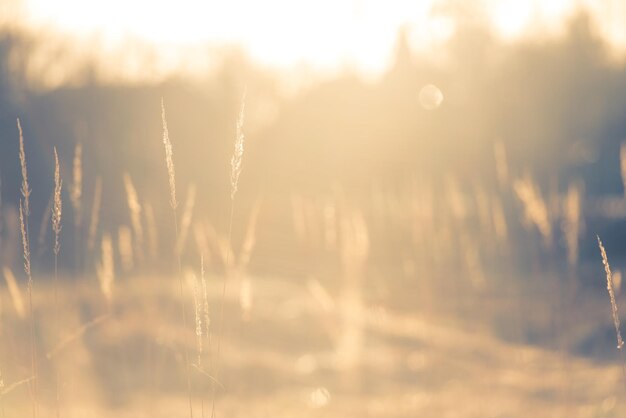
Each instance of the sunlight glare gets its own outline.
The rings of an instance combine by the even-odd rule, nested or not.
[[[498,31],[505,39],[519,36],[526,28],[533,16],[533,3],[513,0],[500,1],[494,9],[493,18],[493,23]]]
[[[38,69],[40,79],[53,80],[45,84],[58,84],[71,77],[69,70],[63,72],[63,64],[71,68],[77,62],[95,58],[101,74],[110,79],[154,80],[172,73],[206,74],[216,62],[214,53],[229,47],[238,47],[256,63],[270,70],[306,72],[310,74],[333,74],[339,71],[349,70],[367,77],[378,77],[391,65],[399,30],[404,29],[412,50],[430,60],[445,59],[445,45],[467,20],[462,8],[454,7],[444,0],[377,2],[373,0],[321,0],[313,3],[272,0],[257,3],[246,0],[217,3],[180,0],[175,3],[115,0],[86,2],[77,0],[22,0],[18,17],[19,25],[32,33],[46,37],[46,43],[55,38],[72,40],[72,56],[60,61],[53,75],[45,68]],[[590,13],[593,20],[598,23],[599,32],[622,52],[626,49],[626,31],[621,23],[626,13],[626,7],[615,1],[600,4],[591,1],[555,0],[547,1],[531,0],[472,0],[473,16],[482,16],[497,37],[509,41],[516,41],[528,36],[539,38],[561,34],[567,26],[568,19],[582,7]]]
[[[442,103],[444,98],[443,94],[439,88],[432,84],[428,84],[422,88],[419,94],[419,100],[420,104],[424,109],[428,110],[432,110],[438,108]]]

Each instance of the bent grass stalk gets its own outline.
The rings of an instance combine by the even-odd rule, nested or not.
[[[81,203],[83,178],[82,173],[82,143],[78,142],[75,146],[73,164],[73,179],[70,190],[70,198],[71,204],[75,212],[74,221],[77,228],[82,222],[82,207]]]
[[[137,261],[141,264],[143,260],[142,249],[143,248],[144,236],[143,228],[141,218],[142,208],[138,197],[137,192],[129,175],[125,172],[124,177],[124,182],[127,198],[127,202],[129,209],[131,224],[134,236],[134,242],[135,246],[133,250],[137,257]]]
[[[23,319],[25,318],[25,314],[23,298],[15,277],[11,269],[7,266],[3,266],[3,273],[12,302],[18,318]]]
[[[31,270],[30,244],[28,219],[30,212],[30,206],[29,201],[31,190],[29,186],[27,168],[24,145],[24,139],[22,127],[19,118],[17,120],[17,126],[19,134],[19,155],[22,178],[21,194],[24,200],[20,200],[19,216],[20,222],[20,230],[22,238],[24,265],[24,269],[28,279],[28,284],[27,288],[29,304],[31,342],[31,365],[33,380],[32,388],[33,402],[32,409],[34,418],[38,416],[39,407],[38,394],[38,380],[36,351],[35,322],[33,310],[32,295],[33,282]]]
[[[76,275],[80,274],[82,256],[83,252],[82,247],[82,225],[83,213],[81,200],[82,196],[83,181],[82,162],[82,143],[78,142],[75,146],[72,167],[72,181],[69,188],[70,202],[73,209],[74,217],[74,243],[75,247],[74,254],[74,262],[76,270]]]
[[[37,371],[36,348],[35,328],[32,297],[33,281],[31,271],[30,250],[30,246],[27,232],[25,211],[21,200],[20,202],[19,212],[20,226],[20,230],[22,238],[24,265],[24,270],[28,279],[27,290],[29,306],[31,343],[31,366],[33,378],[33,384],[32,388],[33,394],[33,416],[38,417]]]
[[[101,245],[101,262],[96,267],[96,271],[101,291],[106,300],[108,308],[110,309],[113,295],[113,285],[115,278],[115,268],[113,250],[113,246],[111,236],[107,233],[105,233],[102,238]]]
[[[55,234],[55,240],[53,249],[54,253],[54,298],[55,320],[55,329],[56,339],[58,342],[60,333],[59,326],[58,282],[58,257],[60,250],[60,240],[62,209],[62,201],[61,197],[62,181],[60,177],[60,170],[57,150],[54,147],[55,165],[54,183],[55,181],[52,218],[52,228]],[[58,370],[56,376],[56,414],[57,418],[60,416],[60,404],[59,381]]]
[[[68,335],[62,340],[58,342],[56,346],[51,350],[46,353],[46,357],[50,359],[54,358],[57,354],[66,348],[67,346],[76,341],[89,330],[97,326],[106,320],[111,317],[111,313],[105,313],[93,319],[77,328],[75,331]]]
[[[177,239],[175,248],[178,255],[182,255],[184,250],[188,235],[192,219],[194,206],[195,204],[196,188],[194,184],[191,184],[188,188],[184,206],[180,229],[180,233]]]
[[[98,226],[99,220],[99,215],[101,203],[102,193],[102,180],[99,175],[96,180],[94,192],[94,196],[91,213],[90,220],[88,238],[88,249],[90,252],[94,250],[95,245]]]
[[[49,224],[51,219],[54,201],[54,190],[49,199],[41,221],[38,236],[38,251],[41,255],[46,249],[46,242]]]
[[[30,210],[29,199],[31,192],[28,181],[28,177],[24,145],[24,141],[23,132],[19,118],[17,120],[17,125],[19,133],[19,152],[20,164],[21,168],[22,180],[21,193],[23,197],[24,213],[27,219],[30,214]],[[28,225],[25,226],[28,232]]]
[[[205,330],[206,335],[208,342],[209,348],[211,343],[210,335],[211,322],[209,312],[209,307],[207,291],[207,284],[205,278],[205,274],[204,255],[201,255],[201,278],[203,306],[203,311]]]
[[[607,287],[610,299],[613,321],[616,333],[617,343],[617,348],[620,353],[625,388],[626,386],[626,369],[623,352],[624,342],[621,335],[620,328],[621,325],[615,296],[613,278],[610,268],[607,255],[605,249],[599,236],[596,237],[601,254],[606,275]]]
[[[163,142],[165,150],[166,163],[170,188],[170,205],[172,210],[176,239],[177,243],[179,239],[178,217],[176,209],[178,205],[176,198],[175,171],[173,160],[173,150],[169,135],[167,124],[163,97],[161,100],[163,135]],[[182,268],[181,255],[177,251],[178,275],[181,306],[181,313],[184,329],[187,329],[186,309],[183,289]],[[193,409],[191,389],[190,367],[188,349],[186,343],[183,341],[185,367],[189,402],[189,409],[190,417],[193,418]]]
[[[230,177],[231,183],[231,198],[227,245],[225,261],[226,272],[223,283],[219,323],[219,331],[217,337],[217,349],[214,375],[216,380],[219,380],[219,362],[221,350],[221,343],[223,331],[224,319],[224,309],[228,276],[231,270],[232,234],[235,196],[238,190],[238,185],[239,179],[242,169],[242,165],[244,149],[244,137],[243,128],[245,112],[245,106],[246,92],[244,92],[239,113],[236,124],[236,136],[233,155],[231,159],[231,173]],[[215,418],[216,386],[214,383],[213,388],[213,397],[211,417]]]

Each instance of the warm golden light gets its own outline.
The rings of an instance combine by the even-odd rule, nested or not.
[[[256,62],[273,69],[289,70],[306,68],[319,74],[349,69],[371,76],[379,74],[388,67],[399,28],[404,28],[408,33],[412,49],[435,57],[442,54],[444,43],[453,36],[459,26],[481,19],[491,26],[495,34],[506,40],[560,34],[568,20],[581,8],[589,12],[603,36],[617,46],[626,46],[626,35],[619,19],[626,11],[618,2],[593,3],[564,0],[545,1],[493,0],[473,0],[470,15],[439,0],[416,2],[405,0],[379,2],[366,0],[320,1],[310,4],[281,0],[258,2],[242,0],[217,3],[186,0],[163,2],[113,0],[106,2],[25,0],[17,9],[16,19],[6,19],[5,24],[17,24],[34,32],[51,31],[64,39],[69,37],[78,49],[102,61],[103,73],[136,79],[139,73],[152,78],[175,72],[205,73],[212,64],[208,52],[226,46],[239,46]],[[58,84],[63,78],[61,70],[39,68],[35,63],[33,73],[46,72],[47,84]],[[153,74],[146,75],[141,60],[146,55],[150,57]],[[115,60],[116,67],[106,62]]]
[[[211,1],[205,0],[0,0],[0,417],[91,417],[330,417],[626,417],[624,348],[626,251],[626,59],[626,16],[626,0],[317,0]]]

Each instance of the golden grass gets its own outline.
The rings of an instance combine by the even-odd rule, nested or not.
[[[79,142],[75,145],[72,169],[72,182],[70,190],[70,201],[74,211],[74,220],[76,227],[82,224],[82,204],[81,202],[83,186],[82,163],[82,143]]]
[[[231,200],[234,200],[238,187],[239,178],[242,170],[242,164],[244,152],[244,140],[245,138],[243,130],[245,111],[245,102],[246,94],[244,93],[236,125],[236,139],[234,143],[234,151],[231,160]]]
[[[203,344],[203,332],[202,305],[200,289],[200,284],[197,278],[193,272],[189,272],[187,279],[189,284],[192,289],[194,304],[195,327],[196,343],[197,364],[200,368],[202,364]]]
[[[88,233],[88,240],[87,242],[88,248],[91,252],[95,246],[98,227],[100,210],[102,195],[102,180],[99,175],[96,179],[94,190],[94,196],[91,211],[90,221]]]
[[[200,277],[202,289],[202,313],[204,321],[205,329],[205,334],[208,339],[210,345],[210,332],[211,322],[209,310],[208,294],[207,289],[207,284],[205,274],[204,256],[201,254],[201,275]]]
[[[241,250],[237,262],[237,268],[241,271],[245,270],[249,265],[254,248],[256,244],[257,229],[258,219],[261,207],[261,201],[257,200],[253,206],[249,218],[247,227],[242,244]]]
[[[176,240],[170,244],[177,259],[182,323],[172,327],[180,333],[175,337],[162,337],[159,323],[150,330],[149,350],[184,352],[185,374],[189,399],[189,415],[193,417],[193,396],[199,393],[204,406],[206,386],[201,386],[191,367],[210,379],[213,391],[212,417],[216,414],[217,387],[223,387],[217,380],[226,360],[243,370],[251,363],[245,363],[245,355],[255,349],[226,346],[225,358],[220,359],[220,344],[224,334],[224,306],[227,304],[226,281],[236,274],[242,280],[239,282],[239,308],[247,321],[236,337],[248,342],[244,326],[253,328],[256,318],[251,314],[253,295],[256,298],[254,315],[265,312],[259,323],[264,325],[271,315],[281,310],[288,312],[284,317],[301,319],[294,313],[311,309],[311,301],[328,324],[316,331],[329,340],[331,353],[298,353],[296,358],[271,360],[287,375],[292,366],[301,374],[337,370],[352,379],[366,363],[374,368],[392,364],[398,368],[424,366],[416,353],[399,351],[382,361],[371,354],[380,348],[378,340],[393,332],[398,323],[387,324],[389,313],[373,306],[367,274],[371,255],[378,244],[374,228],[406,227],[407,237],[424,239],[424,245],[438,244],[455,245],[457,262],[476,278],[474,282],[484,283],[481,241],[465,229],[472,215],[478,217],[480,227],[501,244],[507,244],[511,234],[504,210],[503,196],[493,195],[474,187],[474,200],[465,194],[462,178],[449,177],[439,207],[433,196],[417,203],[415,195],[408,205],[410,213],[403,213],[403,197],[380,194],[380,215],[384,221],[376,225],[372,212],[350,206],[340,190],[319,200],[292,195],[294,227],[299,242],[332,257],[342,280],[338,284],[326,283],[324,277],[305,279],[306,296],[284,306],[274,301],[261,300],[269,291],[246,274],[256,246],[261,205],[261,200],[254,202],[238,253],[233,250],[233,214],[244,157],[244,126],[245,95],[238,116],[234,150],[230,163],[230,216],[227,235],[219,235],[207,221],[194,219],[196,187],[189,184],[179,225],[173,153],[162,99],[163,142]],[[89,319],[63,338],[57,337],[45,356],[56,361],[75,342],[86,345],[92,343],[88,335],[83,343],[80,338],[102,323],[117,328],[128,311],[142,310],[145,301],[128,304],[131,298],[122,294],[135,286],[134,277],[115,283],[116,257],[114,241],[108,232],[98,240],[99,219],[102,204],[102,180],[99,176],[95,182],[87,245],[91,249],[100,243],[95,272],[109,313],[87,316]],[[127,173],[123,177],[132,230],[128,225],[117,226],[118,271],[132,272],[140,262],[138,261],[140,250],[149,249],[150,259],[158,259],[158,232],[153,205],[140,200],[137,189]],[[18,121],[20,131],[20,164],[23,169],[19,217],[25,270],[27,277],[33,354],[32,376],[15,384],[32,383],[33,415],[38,416],[35,317],[32,302],[33,287],[27,208],[29,195],[23,135]],[[522,204],[527,221],[538,229],[546,243],[560,243],[552,224],[555,219],[539,188],[528,176],[511,184]],[[581,186],[571,184],[562,206],[562,229],[568,261],[573,268],[578,264],[579,240],[581,239],[583,196]],[[56,259],[60,252],[62,192],[59,158],[55,147],[54,192],[51,201],[52,230],[54,231],[55,277]],[[598,236],[598,243],[607,277],[607,285],[620,354],[624,345],[617,308],[617,275],[611,274],[606,251]],[[82,176],[82,146],[78,143],[74,153],[73,180],[69,193],[77,225],[81,223]],[[200,260],[200,275],[182,268],[186,242],[192,227]],[[8,266],[2,269],[18,318],[26,316],[19,285]],[[222,284],[216,352],[211,347],[212,321],[208,290],[212,285],[218,298]],[[206,277],[205,263],[221,258],[225,268],[224,284],[212,282]],[[319,387],[312,388],[307,398],[320,408],[330,402],[329,390]],[[187,329],[186,289],[183,291],[183,278],[192,290],[194,323]],[[188,349],[193,350],[192,333],[195,334],[196,364],[190,364]],[[369,348],[366,339],[373,328],[379,335]],[[431,250],[445,261],[448,253],[433,245]],[[430,326],[429,331],[436,335],[434,326],[421,324],[418,333]],[[0,373],[0,395],[7,393]],[[414,223],[429,223],[417,232]],[[155,311],[166,298],[155,299]],[[159,367],[153,358],[145,361],[155,368]],[[170,287],[164,286],[163,292],[170,296]],[[324,402],[317,402],[320,392],[325,398]],[[508,181],[508,166],[505,175],[499,176]],[[429,337],[419,338],[423,346]],[[470,337],[463,335],[463,346]],[[456,346],[449,351],[464,351]],[[125,296],[126,305],[118,299]]]
[[[620,321],[617,304],[616,302],[614,288],[613,279],[607,256],[605,249],[599,236],[597,236],[598,245],[600,250],[605,271],[606,275],[607,284],[607,288],[610,298],[613,321],[616,333],[617,341],[617,348],[621,351],[624,346],[624,342],[621,335],[620,328]]]
[[[15,277],[12,271],[9,267],[3,266],[3,275],[4,275],[14,308],[19,318],[23,319],[26,315],[22,295],[19,286]]]
[[[22,176],[22,186],[21,191],[23,198],[20,202],[19,210],[20,230],[22,239],[22,243],[24,264],[24,270],[28,279],[27,291],[28,297],[30,322],[31,344],[31,369],[33,377],[33,381],[31,389],[33,394],[32,413],[35,418],[39,416],[38,383],[37,348],[35,326],[35,320],[33,306],[33,284],[31,268],[31,259],[30,240],[28,230],[28,218],[30,213],[29,200],[31,191],[28,184],[28,178],[24,144],[23,133],[19,119],[17,119],[17,124],[19,132],[19,154]]]
[[[96,269],[101,291],[110,306],[113,296],[113,285],[115,277],[115,270],[112,239],[109,234],[104,234],[101,243],[101,260]]]
[[[541,234],[547,247],[552,247],[553,241],[553,229],[547,204],[538,187],[529,175],[526,176],[513,182],[513,188],[517,196],[524,206],[525,218],[528,224],[534,224]]]
[[[58,340],[60,335],[59,320],[58,280],[58,257],[60,250],[60,239],[62,212],[62,201],[61,196],[62,182],[60,176],[60,170],[57,150],[54,146],[55,168],[54,178],[55,182],[52,216],[52,228],[55,234],[55,241],[53,249],[55,261],[54,272],[54,298],[55,320],[54,326],[56,335],[56,340]],[[59,405],[60,395],[59,373],[57,370],[55,386],[56,394],[56,417],[60,418],[60,409]]]
[[[192,220],[196,196],[196,188],[194,184],[190,184],[188,188],[183,211],[183,215],[181,219],[179,234],[177,238],[175,246],[175,250],[177,254],[183,254],[184,250]]]
[[[27,219],[30,214],[30,198],[31,190],[29,186],[28,179],[28,175],[25,152],[24,147],[24,139],[23,132],[19,118],[17,120],[17,125],[19,133],[19,156],[21,169],[22,179],[21,193],[23,197],[24,201],[24,214]]]
[[[573,183],[569,186],[565,201],[564,208],[565,214],[562,226],[565,238],[567,251],[567,259],[570,266],[577,266],[579,257],[579,241],[581,233],[582,211],[582,194],[580,185]]]
[[[153,208],[151,204],[147,202],[143,204],[146,224],[146,235],[147,239],[148,251],[149,255],[152,260],[156,260],[158,256],[159,245],[158,240],[158,232]]]
[[[55,256],[55,273],[57,269],[57,260],[60,249],[60,239],[62,212],[62,200],[61,198],[62,182],[60,178],[60,169],[57,151],[55,146],[54,150],[55,162],[55,170],[54,177],[55,183],[52,216],[52,227],[55,234],[55,243],[53,249]]]
[[[162,97],[161,102],[162,117],[163,135],[163,142],[165,150],[165,155],[169,181],[170,191],[170,202],[171,208],[175,210],[178,204],[176,198],[175,170],[173,160],[173,151],[169,135],[166,118],[164,102]]]
[[[119,255],[120,263],[122,270],[127,273],[133,270],[135,266],[135,260],[133,248],[133,239],[131,230],[127,225],[122,225],[118,227],[117,242],[117,247]]]
[[[142,251],[144,242],[144,234],[142,222],[142,209],[137,192],[131,179],[127,172],[124,175],[124,182],[132,228],[134,237],[133,238],[134,244],[133,251],[139,263],[141,263],[143,259]]]
[[[168,130],[167,125],[164,102],[162,97],[161,101],[163,133],[163,142],[165,150],[165,156],[170,189],[170,205],[173,213],[176,241],[179,241],[179,236],[178,217],[176,209],[178,205],[176,198],[176,190],[175,171],[173,159],[173,152]],[[181,255],[177,253],[179,291],[181,314],[183,325],[183,329],[187,329],[186,308],[185,299],[183,291],[183,285]],[[187,346],[183,347],[189,406],[189,413],[191,418],[193,418],[193,407],[191,387],[190,364]],[[176,251],[176,242],[174,248]]]
[[[26,227],[26,222],[25,209],[20,201],[19,215],[20,225],[20,229],[22,240],[23,254],[24,264],[24,270],[27,276],[28,280],[28,285],[29,293],[32,288],[31,261],[30,247],[29,240]]]

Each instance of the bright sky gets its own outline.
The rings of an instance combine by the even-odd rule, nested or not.
[[[98,54],[116,58],[119,71],[141,71],[141,67],[132,57],[136,51],[148,45],[153,48],[149,58],[164,72],[186,69],[200,69],[207,65],[206,48],[224,45],[240,45],[256,62],[280,70],[305,65],[313,71],[330,71],[350,67],[367,74],[378,74],[388,66],[399,27],[407,27],[414,50],[430,53],[438,52],[463,20],[486,22],[505,40],[515,40],[525,36],[543,36],[558,35],[567,20],[581,7],[590,11],[603,35],[622,50],[626,49],[626,2],[619,0],[391,0],[325,0],[307,1],[285,0],[230,0],[226,1],[190,0],[165,1],[154,0],[5,0],[13,3],[12,23],[34,32],[50,29],[60,37],[69,37],[88,49],[92,56]]]

